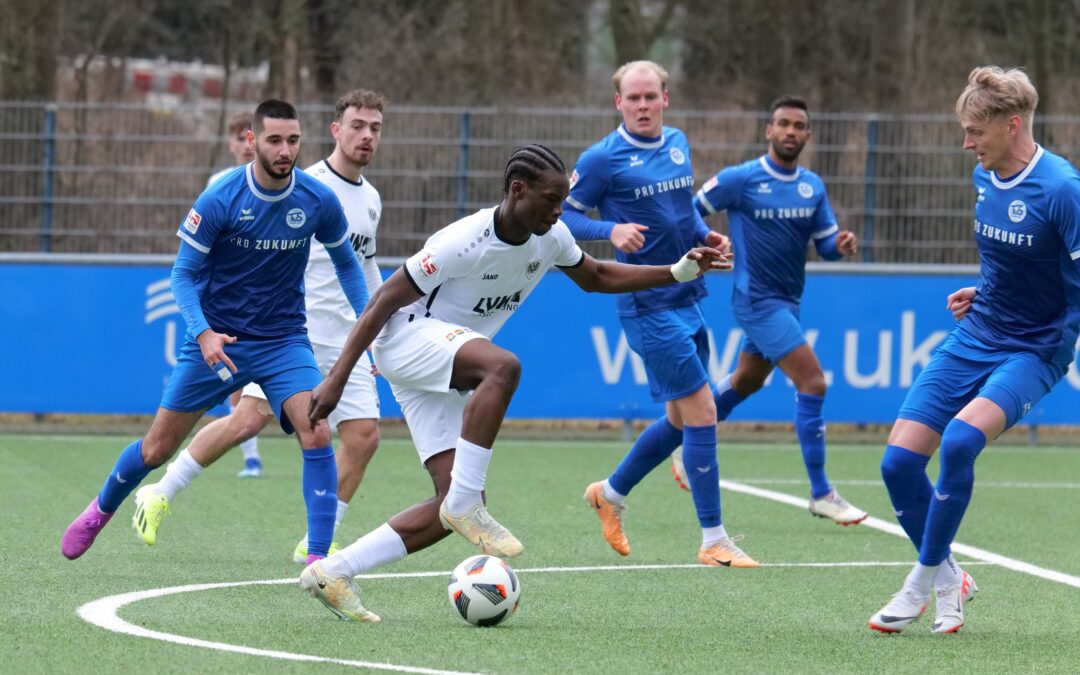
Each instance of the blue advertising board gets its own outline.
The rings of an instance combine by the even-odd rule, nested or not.
[[[2,348],[0,352],[0,412],[141,414],[154,412],[183,339],[184,325],[172,298],[166,265],[50,264],[0,263]],[[836,422],[891,422],[909,386],[954,322],[944,306],[947,293],[973,282],[975,278],[945,274],[885,274],[861,271],[822,271],[809,274],[802,312],[803,323],[825,369],[829,388],[826,417]],[[523,365],[522,380],[508,415],[517,418],[652,418],[663,409],[650,399],[641,360],[630,351],[617,319],[613,296],[583,293],[562,273],[550,273],[495,340],[518,355]],[[715,381],[735,368],[741,334],[728,309],[731,276],[714,272],[708,278],[709,295],[704,304],[713,342],[709,373]],[[760,392],[737,409],[733,420],[789,421],[793,416],[793,387],[777,372]],[[1075,423],[1080,405],[1080,376],[1073,366],[1065,379],[1024,421],[1051,424]],[[401,416],[385,382],[380,380],[384,417]]]

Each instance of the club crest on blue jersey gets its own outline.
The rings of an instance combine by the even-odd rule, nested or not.
[[[1014,200],[1009,204],[1008,211],[1008,216],[1011,221],[1015,223],[1019,223],[1025,218],[1027,211],[1026,204],[1020,200]]]
[[[286,224],[293,229],[297,229],[303,226],[306,221],[306,214],[303,209],[295,208],[289,211],[286,215]]]

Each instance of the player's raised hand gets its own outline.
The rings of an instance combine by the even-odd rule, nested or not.
[[[643,232],[649,229],[647,226],[635,223],[622,223],[615,225],[609,238],[615,247],[619,250],[625,253],[634,253],[640,250],[644,246],[645,238]]]
[[[948,295],[946,308],[953,313],[954,318],[958,323],[970,311],[976,294],[976,287],[964,287]]]
[[[729,270],[733,267],[730,261],[731,255],[709,247],[698,247],[691,250],[677,262],[671,266],[671,273],[675,280],[680,283],[690,281],[711,270]]]
[[[731,253],[731,246],[730,239],[726,236],[713,230],[709,230],[704,242],[706,246],[717,250],[725,254]]]
[[[335,408],[342,396],[345,382],[339,383],[329,377],[321,382],[312,392],[308,414],[309,421],[313,427],[321,420],[326,419]]]
[[[223,381],[229,381],[238,370],[224,350],[225,344],[232,344],[238,341],[236,337],[221,333],[217,333],[210,329],[206,329],[196,337],[204,360],[210,368],[216,372]]]
[[[836,241],[837,250],[844,256],[850,256],[855,254],[858,250],[858,240],[855,234],[850,231],[842,231],[838,233]]]

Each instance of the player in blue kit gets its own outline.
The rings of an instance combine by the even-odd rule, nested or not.
[[[868,621],[871,628],[885,632],[901,632],[922,614],[936,590],[936,616],[931,628],[934,633],[954,633],[964,625],[963,604],[978,590],[968,573],[957,567],[949,551],[972,495],[975,461],[987,443],[1018,422],[1062,378],[1073,358],[1080,322],[1080,173],[1064,159],[1040,147],[1032,137],[1032,123],[1039,96],[1023,70],[982,67],[973,70],[956,104],[956,115],[964,130],[964,148],[975,153],[974,232],[981,262],[978,286],[951,293],[946,302],[959,322],[919,375],[901,407],[881,463],[882,474],[898,520],[918,550],[919,559],[898,593]],[[939,481],[932,487],[924,469],[939,444],[941,449]]]
[[[828,261],[856,253],[858,240],[851,231],[840,231],[822,181],[814,172],[799,166],[798,159],[811,134],[808,106],[802,98],[786,96],[773,101],[765,128],[768,150],[764,156],[723,170],[704,184],[693,201],[703,216],[727,210],[736,264],[731,309],[745,335],[735,371],[719,382],[714,391],[718,420],[725,420],[739,403],[761,388],[776,366],[794,382],[796,393],[795,428],[811,486],[809,509],[812,514],[846,525],[860,523],[868,514],[845,501],[829,482],[825,470],[825,425],[822,414],[826,390],[824,372],[800,325],[799,309],[804,287],[807,244],[812,240],[818,253]],[[676,450],[673,472],[682,485],[686,473]]]
[[[698,561],[711,566],[758,567],[758,563],[743,552],[727,534],[722,523],[716,443],[716,412],[707,372],[709,348],[706,326],[699,301],[707,294],[703,278],[689,283],[618,295],[618,313],[630,346],[644,361],[653,400],[665,402],[665,415],[647,427],[609,478],[587,486],[585,498],[600,518],[604,538],[615,551],[625,556],[631,551],[622,526],[626,495],[681,444],[702,534]],[[697,242],[726,251],[730,242],[707,227],[693,205],[693,175],[688,141],[681,130],[663,126],[663,112],[669,101],[666,70],[651,61],[635,61],[621,66],[613,76],[616,108],[622,113],[623,123],[612,133],[580,155],[562,217],[577,240],[610,240],[616,245],[618,262],[642,265],[672,264]],[[597,209],[601,220],[591,220],[584,212]]]
[[[335,462],[327,423],[312,424],[306,416],[312,390],[322,380],[305,329],[303,278],[312,236],[327,247],[346,295],[357,313],[367,304],[367,293],[360,266],[347,241],[347,225],[341,205],[334,192],[310,175],[293,170],[299,149],[301,128],[292,104],[270,99],[257,107],[249,138],[257,160],[212,184],[198,199],[177,232],[182,242],[172,270],[172,291],[187,325],[186,340],[149,431],[122,452],[99,493],[65,531],[61,544],[62,554],[71,560],[84,554],[127,496],[155,468],[167,462],[204,412],[250,381],[260,384],[285,432],[296,431],[303,454],[303,495],[308,508],[309,560],[325,557],[331,540],[337,503]]]

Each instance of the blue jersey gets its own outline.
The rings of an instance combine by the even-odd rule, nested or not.
[[[838,232],[836,219],[828,199],[823,181],[813,172],[801,167],[791,170],[775,165],[766,155],[754,160],[724,169],[704,184],[695,197],[695,206],[702,215],[727,210],[735,260],[733,302],[758,308],[779,304],[794,308],[800,303],[804,288],[807,248],[809,240],[822,241]]]
[[[999,349],[1032,351],[1051,363],[1067,364],[1073,360],[1080,316],[1080,192],[1080,174],[1066,160],[1037,146],[1036,155],[1021,173],[1005,181],[978,165],[972,174],[976,191],[974,230],[980,258],[980,276],[972,309],[956,330],[961,341],[971,336],[984,345]]]
[[[309,174],[294,170],[288,187],[276,192],[267,191],[255,182],[252,163],[243,170],[233,171],[211,185],[199,197],[176,233],[182,240],[206,255],[196,282],[201,309],[209,326],[216,331],[247,339],[269,339],[305,333],[304,276],[312,236],[328,247],[339,246],[347,238],[347,224],[340,202],[331,189]]]
[[[643,248],[636,253],[616,252],[616,259],[623,263],[654,265],[669,265],[677,261],[702,239],[707,228],[693,206],[693,177],[689,146],[683,131],[665,126],[659,138],[649,139],[632,134],[621,124],[618,129],[585,151],[579,159],[571,179],[571,187],[563,220],[578,239],[596,238],[586,235],[579,214],[596,208],[603,220],[612,223],[638,223],[648,227]],[[692,281],[618,295],[617,302],[620,316],[631,316],[693,305],[707,294],[703,277]]]

